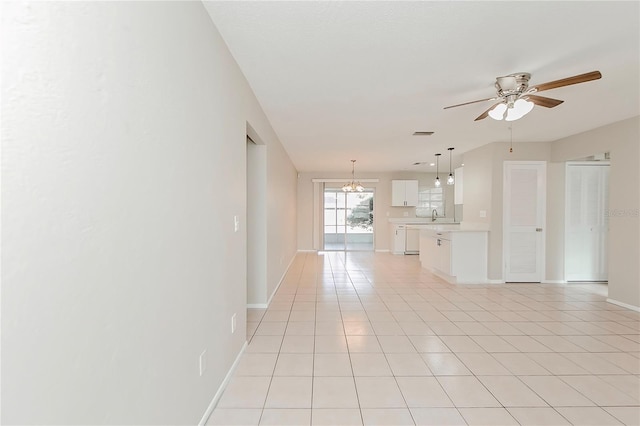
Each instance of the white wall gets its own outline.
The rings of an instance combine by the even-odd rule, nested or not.
[[[435,173],[405,172],[365,172],[356,174],[356,179],[379,179],[377,183],[365,183],[364,186],[375,188],[374,203],[374,240],[375,250],[390,250],[390,228],[388,218],[395,218],[404,217],[405,212],[411,218],[415,218],[415,207],[391,207],[391,180],[398,179],[418,179],[420,186],[431,186],[436,177]],[[303,172],[298,179],[297,208],[298,250],[313,250],[313,186],[312,179],[344,179],[344,183],[351,181],[350,172],[340,173],[316,172]],[[445,216],[453,219],[454,209],[454,193],[453,186],[443,185],[445,192]],[[448,172],[440,174],[440,179],[445,183]],[[338,188],[342,184],[335,184]],[[428,217],[424,221],[431,221]]]
[[[611,214],[609,220],[609,298],[633,306],[640,307],[640,241],[637,237],[640,231],[638,212],[640,208],[640,177],[639,164],[640,117],[635,117],[556,141],[552,147],[552,161],[565,161],[584,158],[599,153],[610,152],[609,207]]]
[[[247,142],[247,215],[246,219],[247,233],[247,303],[251,305],[262,304],[267,298],[267,218],[265,213],[267,204],[267,149],[266,145]]]
[[[463,220],[465,226],[471,226],[486,229],[491,228],[492,210],[492,194],[494,184],[493,179],[493,158],[494,146],[490,144],[464,153],[463,194],[464,215]]]
[[[492,143],[468,152],[464,154],[465,169],[464,176],[464,225],[489,229],[488,278],[492,280],[503,280],[503,274],[503,167],[504,161],[548,161],[550,157],[550,143],[516,143],[513,147],[513,152],[509,152],[509,143]],[[548,252],[546,257],[548,267],[555,268],[556,258],[550,258]],[[486,211],[486,218],[480,218],[480,210]]]
[[[566,162],[547,162],[547,201],[546,224],[545,241],[546,239],[546,268],[545,279],[552,282],[564,282],[565,278],[565,211],[566,207],[565,198],[565,172]]]
[[[546,281],[564,281],[564,256],[565,162],[588,157],[595,154],[611,152],[610,194],[609,207],[614,214],[610,217],[609,252],[609,298],[633,306],[640,306],[640,268],[637,261],[640,257],[638,221],[640,174],[638,164],[639,117],[623,121],[548,143],[514,143],[514,153],[508,153],[508,143],[489,144],[464,154],[465,169],[464,176],[464,225],[482,226],[490,230],[489,247],[489,279],[503,280],[502,261],[502,228],[503,160],[535,160],[548,161],[547,180]],[[479,210],[487,211],[487,218],[479,218]]]
[[[3,424],[197,424],[245,342],[246,262],[245,228],[234,234],[233,215],[239,215],[243,224],[246,206],[246,130],[248,121],[267,144],[269,287],[274,288],[296,250],[296,173],[248,85],[200,2],[2,2],[2,419]],[[206,348],[207,371],[199,377],[198,359]],[[238,313],[238,333],[230,334],[230,316]]]
[[[267,281],[266,300],[259,302],[264,304],[271,298],[284,275],[297,250],[296,220],[297,216],[297,173],[285,151],[279,143],[268,146],[267,155]],[[271,138],[277,140],[275,133]]]

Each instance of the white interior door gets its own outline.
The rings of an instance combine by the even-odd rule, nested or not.
[[[608,206],[608,190],[609,164],[597,163],[568,163],[566,169],[566,220],[565,227],[566,231],[565,240],[565,279],[569,281],[606,281],[608,277],[608,218],[605,213]]]
[[[505,266],[505,282],[541,282],[544,275],[544,248],[545,240],[544,235],[546,207],[546,162],[532,162],[506,161],[504,165],[503,232],[503,254]]]

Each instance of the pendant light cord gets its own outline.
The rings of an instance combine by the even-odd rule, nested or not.
[[[510,133],[510,147],[509,152],[512,153],[513,151],[513,127],[512,129],[513,124],[512,123],[509,127]]]

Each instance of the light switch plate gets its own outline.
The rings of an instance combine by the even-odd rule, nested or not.
[[[239,219],[237,215],[235,216],[234,217],[234,232],[238,232],[239,230]]]
[[[199,361],[199,372],[200,376],[204,376],[203,375],[206,370],[206,349],[200,354]]]

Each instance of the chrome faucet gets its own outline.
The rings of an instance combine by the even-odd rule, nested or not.
[[[438,210],[434,209],[432,211],[431,219],[432,217],[432,222],[435,222],[437,218],[438,214],[437,215],[437,211]]]

